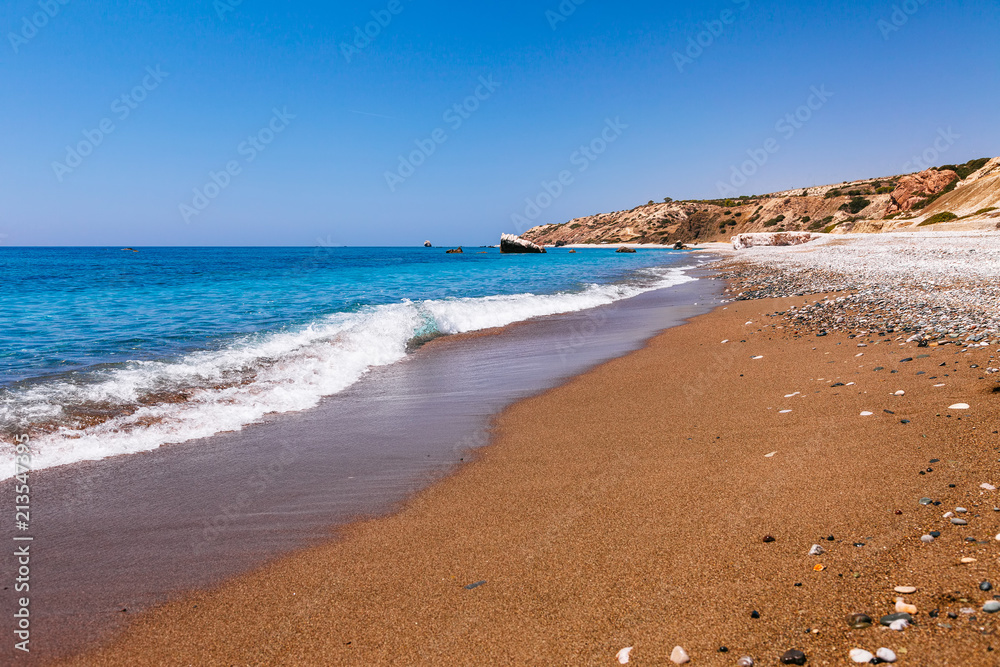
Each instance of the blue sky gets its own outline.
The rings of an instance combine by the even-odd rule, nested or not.
[[[250,0],[125,1],[8,0],[0,14],[3,127],[0,142],[0,243],[11,245],[338,245],[488,244],[528,223],[563,222],[573,217],[626,208],[661,198],[714,198],[737,168],[773,138],[778,146],[738,190],[750,194],[900,172],[926,150],[938,165],[1000,154],[995,26],[1000,24],[1000,7],[986,1],[926,0],[840,3],[722,0],[703,2],[510,1],[499,7],[414,0],[272,3]]]

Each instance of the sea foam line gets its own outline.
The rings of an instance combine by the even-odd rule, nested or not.
[[[646,270],[651,279],[647,284],[593,285],[574,293],[502,295],[402,303],[362,308],[359,312],[333,314],[296,331],[247,338],[220,350],[194,352],[174,362],[133,362],[126,367],[104,372],[96,381],[82,384],[63,381],[39,384],[27,389],[7,391],[0,398],[0,423],[8,430],[24,430],[42,421],[69,422],[66,405],[130,405],[129,412],[94,425],[69,424],[34,438],[36,469],[145,451],[244,428],[270,414],[294,412],[316,407],[322,398],[346,390],[374,367],[392,364],[406,356],[408,343],[415,337],[431,334],[456,334],[498,327],[537,317],[594,308],[651,291],[695,280],[679,268]],[[183,392],[185,400],[142,403],[145,396]],[[9,470],[0,479],[11,477]]]

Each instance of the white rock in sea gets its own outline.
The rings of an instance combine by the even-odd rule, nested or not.
[[[916,592],[918,588],[911,586],[898,586],[894,588],[895,593],[906,594],[912,594]]]
[[[909,627],[909,623],[904,619],[899,619],[892,622],[889,626],[890,629],[894,631],[902,631]]]
[[[888,648],[882,647],[877,650],[876,655],[882,662],[888,663],[892,663],[896,662],[897,658],[896,654],[892,650]]]
[[[957,404],[950,405],[948,409],[953,410],[964,410],[971,409],[969,405],[965,403],[957,403]]]
[[[690,662],[690,658],[686,651],[680,646],[675,646],[671,654],[670,659],[673,663],[680,665]]]
[[[980,485],[980,489],[981,488],[988,491],[995,491],[996,487],[991,484],[987,483],[984,483]]]
[[[813,544],[807,555],[814,556],[819,556],[825,553],[825,551],[820,544]]]
[[[895,609],[897,613],[907,613],[913,615],[917,613],[917,607],[914,605],[906,603],[902,598],[896,598]]]
[[[871,416],[875,413],[873,413],[868,411],[865,411],[860,413],[860,416],[864,417]]]
[[[870,663],[875,656],[868,651],[856,648],[850,650],[849,655],[852,661],[859,664]]]
[[[900,397],[905,395],[905,391],[901,390],[894,392],[894,396],[898,396]]]
[[[634,647],[627,647],[622,649],[617,653],[616,658],[619,663],[624,665],[628,663],[630,659],[630,654],[634,649]]]

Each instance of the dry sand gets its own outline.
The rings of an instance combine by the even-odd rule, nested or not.
[[[995,348],[966,353],[953,346],[927,348],[850,338],[845,334],[793,337],[770,314],[807,299],[738,301],[658,336],[645,349],[597,368],[545,394],[518,403],[497,419],[495,442],[472,464],[415,497],[399,514],[351,526],[340,541],[284,559],[209,592],[197,593],[138,617],[116,642],[71,662],[90,665],[402,664],[614,664],[617,651],[634,645],[631,664],[664,664],[676,644],[685,647],[695,665],[735,665],[739,656],[752,655],[759,665],[774,665],[786,649],[802,649],[812,665],[845,665],[850,648],[893,648],[901,665],[999,665],[998,618],[978,611],[994,592],[981,593],[978,583],[998,573],[999,492],[979,489],[984,481],[1000,486],[996,381],[982,374]],[[918,587],[906,600],[918,606],[916,625],[898,633],[878,626],[878,617],[892,612],[898,584]],[[960,505],[969,509],[967,527],[952,526],[941,514]],[[844,618],[855,611],[871,615],[875,627],[850,630]],[[930,529],[943,532],[932,545],[919,542]],[[818,542],[827,550],[820,558],[806,554]],[[924,495],[940,501],[940,506],[917,504]],[[970,404],[969,411],[947,410],[958,401]],[[975,608],[975,621],[960,608]]]

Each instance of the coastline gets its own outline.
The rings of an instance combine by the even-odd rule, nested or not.
[[[344,664],[447,661],[474,664],[513,662],[610,664],[620,649],[634,645],[633,664],[662,663],[679,644],[700,664],[732,664],[742,654],[769,665],[786,649],[803,649],[812,664],[843,664],[850,648],[893,648],[902,664],[995,665],[995,618],[977,610],[991,596],[976,588],[995,565],[998,499],[979,484],[997,481],[994,381],[980,376],[991,351],[885,344],[868,336],[865,349],[842,331],[819,337],[786,329],[784,320],[768,316],[817,297],[736,301],[655,336],[646,346],[509,407],[495,422],[493,442],[471,463],[410,499],[397,514],[347,526],[341,540],[291,555],[205,592],[193,593],[138,617],[117,640],[66,664]],[[914,626],[900,633],[879,628],[878,617],[891,612],[899,585],[918,587],[906,600],[919,607]],[[970,509],[967,527],[952,526],[941,512],[961,504]],[[851,630],[844,619],[853,612],[875,618],[875,628]],[[932,545],[919,541],[931,529],[943,533]],[[806,553],[819,542],[827,552],[818,558]],[[946,409],[960,400],[972,406],[963,412]],[[942,505],[918,505],[926,495]]]

